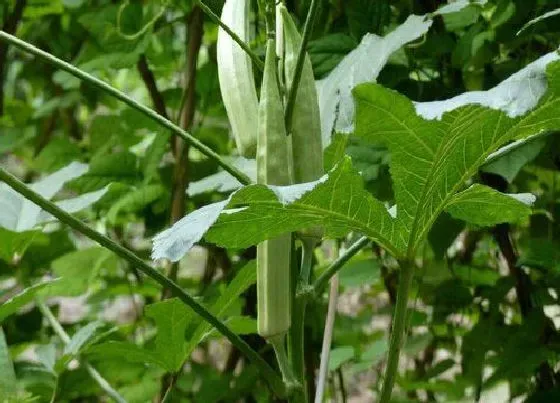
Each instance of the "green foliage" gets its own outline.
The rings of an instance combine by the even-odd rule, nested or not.
[[[390,334],[402,268],[414,264],[402,352],[391,401],[558,401],[558,312],[560,289],[560,114],[558,5],[553,2],[505,0],[439,2],[322,1],[307,45],[306,75],[315,77],[320,111],[323,153],[324,177],[314,182],[289,186],[247,185],[244,176],[233,177],[230,165],[256,182],[256,160],[241,158],[232,134],[241,126],[256,131],[257,121],[236,122],[223,105],[229,96],[242,113],[247,100],[235,90],[235,81],[260,89],[266,40],[264,7],[254,0],[247,7],[249,58],[234,41],[230,49],[244,57],[244,76],[233,73],[229,86],[219,81],[216,20],[207,11],[220,16],[224,1],[158,1],[8,0],[0,8],[0,169],[13,173],[35,191],[135,255],[117,255],[57,219],[0,182],[0,401],[161,401],[169,388],[168,402],[269,401],[285,398],[273,352],[257,334],[254,244],[293,232],[291,308],[295,312],[306,298],[306,315],[294,315],[288,343],[290,365],[307,365],[307,385],[317,385],[311,374],[318,372],[327,305],[328,276],[338,273],[339,290],[324,400],[380,399],[389,354],[394,357]],[[42,57],[29,55],[4,39],[6,31],[104,81],[135,100],[123,105],[103,88],[85,82]],[[213,327],[190,307],[138,272],[141,261],[150,262],[162,279],[169,278],[209,311],[222,327]],[[324,241],[312,251],[312,284],[303,288],[299,275],[302,246],[297,231],[318,226],[325,227]],[[171,126],[142,114],[133,102],[146,105],[169,117],[203,145],[178,141]],[[312,0],[284,2],[295,25],[290,27],[302,33]],[[297,353],[294,328],[304,324],[305,355]],[[312,130],[303,131],[295,152],[307,153]],[[280,97],[287,97],[286,71],[280,71]],[[289,65],[292,73],[299,48],[292,43]],[[296,392],[292,401],[313,400]],[[357,249],[350,241],[365,236]],[[220,162],[205,147],[224,157]]]

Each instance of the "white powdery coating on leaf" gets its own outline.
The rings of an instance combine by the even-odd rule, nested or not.
[[[6,185],[0,186],[0,226],[12,231],[21,232],[33,229],[39,223],[42,212],[40,207],[25,198]],[[64,184],[86,173],[89,169],[88,165],[76,162],[72,163],[56,172],[43,178],[37,182],[29,185],[30,188],[48,200],[61,190]]]
[[[292,185],[284,186],[279,186],[269,185],[267,186],[276,196],[279,202],[285,206],[295,202],[303,197],[303,195],[311,191],[318,185],[325,182],[328,178],[328,174],[324,174],[319,180],[311,182]]]
[[[198,181],[190,183],[186,192],[190,196],[196,195],[212,191],[217,191],[221,193],[227,193],[238,189],[243,186],[238,180],[226,171],[220,171],[220,172],[210,175]],[[253,183],[256,182],[257,171],[256,164],[256,160],[252,159],[247,159],[243,157],[238,157],[229,161],[233,164],[232,165],[248,176]]]
[[[487,2],[487,0],[469,1],[471,0],[458,0],[451,3],[441,7],[432,14],[436,15],[440,15],[454,13],[459,11],[468,6],[473,5],[484,6]]]
[[[195,243],[199,241],[213,224],[215,223],[226,206],[230,202],[230,197],[227,200],[207,205],[189,214],[177,222],[170,228],[158,234],[153,240],[152,260],[167,259],[173,262],[179,261],[192,247]]]
[[[543,20],[557,15],[560,14],[560,8],[557,8],[557,9],[547,12],[546,13],[535,18],[526,23],[517,33],[518,36],[522,31],[523,31],[529,27]]]
[[[536,199],[536,195],[529,193],[519,193],[517,194],[506,194],[506,195],[511,197],[516,200],[526,205],[531,206],[535,203]]]
[[[387,210],[389,214],[393,219],[397,218],[397,205],[395,204]]]
[[[58,207],[70,214],[81,211],[100,200],[107,192],[110,186],[105,186],[105,187],[97,191],[87,193],[71,199],[66,199],[55,203]],[[42,210],[38,218],[37,223],[43,223],[49,221],[56,219],[49,213]]]
[[[546,66],[553,61],[560,59],[560,55],[556,52],[551,52],[538,59],[488,91],[471,91],[443,101],[421,102],[414,102],[416,113],[425,119],[430,120],[436,119],[440,120],[445,113],[469,104],[476,104],[503,111],[511,118],[521,116],[535,107],[547,89]]]
[[[336,131],[352,131],[354,116],[354,103],[352,95],[352,89],[359,84],[376,80],[380,72],[387,62],[390,55],[407,43],[416,39],[427,32],[433,21],[423,16],[412,15],[402,24],[383,38],[374,34],[368,34],[363,37],[360,45],[346,56],[327,77],[316,82],[320,107],[323,147],[330,145],[332,129],[336,119]],[[336,115],[338,105],[338,117]]]

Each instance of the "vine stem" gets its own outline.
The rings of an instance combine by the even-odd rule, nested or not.
[[[0,40],[8,43],[28,53],[35,55],[44,61],[57,67],[105,92],[135,109],[156,122],[163,127],[168,129],[175,135],[181,138],[186,142],[194,147],[204,155],[216,161],[222,168],[233,176],[243,184],[247,184],[251,183],[249,177],[239,170],[227,162],[217,153],[184,130],[152,109],[141,104],[107,83],[64,61],[12,35],[0,30]]]
[[[170,289],[170,292],[223,335],[237,348],[259,367],[261,374],[268,382],[274,393],[280,397],[285,396],[285,388],[282,380],[278,375],[258,353],[254,350],[238,335],[179,286],[157,270],[149,265],[131,251],[91,228],[73,216],[32,190],[25,184],[2,168],[0,166],[0,180],[4,182],[17,192],[49,213],[65,224],[108,249],[127,261],[149,277],[159,283],[162,287]]]
[[[200,0],[196,0],[196,2],[203,11],[211,20],[222,28],[247,54],[251,59],[254,65],[262,72],[264,69],[264,63],[234,31],[222,21],[221,21],[220,17],[213,12],[212,9]]]
[[[63,342],[66,345],[70,343],[70,338],[56,318],[54,316],[52,312],[41,298],[36,298],[36,304],[43,315],[47,320],[54,331]],[[82,360],[81,361],[92,378],[104,391],[118,403],[126,403],[126,400],[115,390],[112,387],[93,366]],[[56,389],[58,389],[58,380],[53,395],[53,401],[56,401]]]
[[[292,84],[289,89],[285,113],[286,130],[290,134],[292,125],[292,120],[296,98],[302,73],[304,61],[305,61],[307,45],[309,41],[317,13],[319,4],[319,0],[311,0],[311,4],[305,21],[301,44],[299,50],[293,77]]]
[[[398,369],[399,358],[404,338],[406,332],[408,296],[414,273],[414,266],[408,261],[400,261],[400,276],[397,294],[397,299],[393,319],[389,350],[383,385],[379,402],[382,403],[388,403],[390,400]]]

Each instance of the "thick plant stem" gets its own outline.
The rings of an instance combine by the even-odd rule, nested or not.
[[[36,302],[39,309],[54,331],[60,338],[65,345],[69,344],[71,339],[54,316],[52,312],[44,302],[40,298],[36,298]],[[93,366],[88,363],[81,360],[87,371],[94,381],[112,398],[119,403],[126,403],[126,400],[115,390],[111,386]],[[56,389],[53,395],[53,401],[56,401]]]
[[[285,393],[284,384],[277,374],[259,354],[255,351],[238,335],[179,286],[157,270],[149,265],[132,252],[104,235],[94,230],[70,214],[66,212],[31,189],[25,184],[2,168],[0,166],[0,179],[17,192],[49,213],[65,224],[108,249],[137,268],[162,286],[170,289],[172,294],[189,307],[204,320],[215,327],[217,331],[226,337],[231,343],[248,357],[259,369],[262,375],[266,379],[274,393],[281,398]]]
[[[105,82],[77,68],[71,64],[57,58],[53,55],[40,49],[5,32],[0,30],[0,41],[6,42],[26,52],[34,55],[46,62],[57,67],[105,92],[135,109],[156,122],[163,127],[168,129],[175,135],[181,138],[186,142],[194,147],[204,155],[216,161],[222,168],[244,184],[248,184],[252,181],[245,174],[227,162],[209,147],[175,124],[159,114],[155,111],[141,104]]]
[[[406,260],[400,263],[400,276],[397,294],[397,300],[393,317],[391,336],[388,356],[383,385],[379,402],[382,403],[388,403],[390,400],[398,369],[399,358],[406,330],[408,296],[413,277],[414,269],[412,264]]]

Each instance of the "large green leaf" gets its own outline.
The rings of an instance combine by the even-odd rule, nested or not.
[[[353,231],[362,233],[375,240],[392,254],[398,257],[405,255],[407,244],[407,221],[394,219],[392,214],[400,213],[400,208],[387,210],[385,205],[371,196],[364,188],[362,179],[352,166],[351,160],[347,156],[329,174],[316,182],[283,187],[259,185],[247,186],[232,194],[228,200],[208,205],[188,215],[173,226],[154,238],[153,259],[166,258],[177,262],[203,235],[209,241],[226,247],[244,248],[286,232],[291,232],[321,224],[326,230],[326,236],[336,238]],[[494,200],[507,201],[499,210],[489,206],[478,215],[478,224],[486,217],[493,216],[492,221],[485,224],[512,220],[521,212],[526,215],[528,207],[509,196],[484,190]],[[459,215],[461,207],[468,210],[477,195],[476,186],[453,199],[449,197],[445,206],[450,206]],[[496,217],[497,213],[502,213],[502,217]]]
[[[346,157],[330,174],[315,182],[283,187],[259,185],[247,186],[232,194],[228,200],[206,206],[188,215],[169,229],[159,234],[154,240],[153,259],[167,258],[176,261],[206,234],[208,240],[224,246],[239,248],[247,247],[280,234],[318,225],[325,226],[328,236],[336,237],[345,235],[349,231],[361,232],[376,240],[393,254],[398,255],[403,249],[404,243],[399,240],[393,244],[389,241],[397,231],[398,222],[393,219],[385,206],[364,189],[362,179],[352,166],[350,159]]]
[[[556,112],[560,99],[556,96],[560,90],[558,75],[560,64],[553,63],[548,69],[548,90],[540,98],[535,95],[526,99],[521,99],[523,86],[533,84],[541,77],[534,78],[530,75],[557,57],[553,55],[548,55],[486,93],[487,97],[494,96],[490,100],[468,93],[458,99],[427,105],[414,105],[410,100],[396,92],[374,84],[366,84],[357,87],[354,92],[357,103],[356,133],[373,142],[381,142],[387,145],[391,153],[391,171],[398,209],[397,218],[401,232],[394,234],[390,240],[395,243],[404,237],[409,255],[413,254],[437,217],[449,204],[454,196],[476,172],[489,155],[508,142],[560,127],[560,116]],[[483,103],[496,109],[475,105]],[[431,119],[427,120],[417,114]]]

